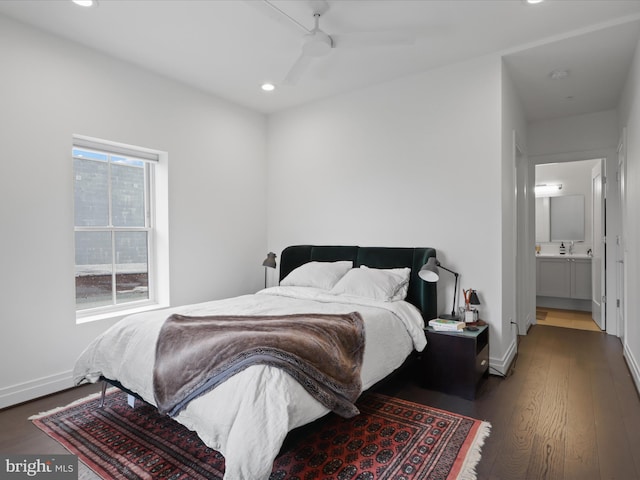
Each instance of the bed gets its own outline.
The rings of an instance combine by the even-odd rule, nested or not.
[[[397,370],[414,351],[421,351],[427,344],[422,328],[425,321],[437,316],[435,283],[424,282],[417,275],[419,270],[436,252],[431,248],[407,248],[296,245],[288,247],[282,252],[280,262],[280,285],[262,290],[254,294],[127,316],[93,341],[78,358],[74,370],[75,384],[107,379],[155,406],[153,378],[156,342],[165,320],[174,313],[191,317],[218,315],[276,315],[319,314],[338,315],[357,312],[364,322],[365,345],[360,373],[362,392]],[[284,370],[268,365],[253,365],[230,377],[211,390],[193,399],[173,418],[197,433],[204,443],[225,455],[225,480],[260,480],[269,478],[273,463],[289,431],[318,419],[330,411]],[[360,281],[372,275],[388,275],[403,269],[407,271],[407,281],[388,298],[385,284],[382,297],[377,283],[372,290]],[[309,277],[310,267],[326,269],[349,262],[349,269],[326,283],[322,273]]]

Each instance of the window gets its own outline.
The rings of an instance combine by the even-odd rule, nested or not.
[[[154,169],[158,161],[159,153],[140,148],[74,137],[72,153],[74,168],[75,269],[76,310],[80,316],[119,310],[155,303],[154,252]]]

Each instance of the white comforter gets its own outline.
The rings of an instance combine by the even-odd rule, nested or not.
[[[399,367],[414,348],[420,352],[427,343],[422,329],[423,321],[418,309],[406,302],[382,302],[353,297],[331,295],[317,289],[301,287],[273,287],[261,291],[256,294],[133,315],[122,320],[92,342],[80,356],[74,370],[75,383],[98,381],[100,376],[117,380],[150,403],[154,404],[152,376],[157,335],[164,320],[173,312],[188,315],[259,315],[306,313],[346,313],[358,310],[364,318],[366,342],[362,372],[363,389],[370,387]],[[291,377],[280,369],[267,366],[252,366],[232,377],[208,393],[192,401],[175,419],[197,433],[204,443],[225,455],[225,480],[260,480],[269,478],[273,463],[287,433],[324,415],[329,412]]]

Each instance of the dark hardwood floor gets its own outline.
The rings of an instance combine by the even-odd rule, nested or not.
[[[418,364],[406,369],[402,374],[379,388],[380,392],[491,422],[492,431],[482,450],[482,458],[477,469],[478,479],[515,480],[527,479],[580,480],[612,479],[619,480],[640,479],[640,401],[622,355],[622,348],[618,339],[602,333],[534,325],[526,337],[521,337],[518,357],[510,375],[505,379],[492,375],[484,384],[477,399],[472,401],[420,388],[416,370]],[[29,454],[66,453],[61,446],[42,433],[27,420],[30,415],[53,408],[98,391],[98,386],[90,385],[64,392],[0,411],[0,452],[4,454],[17,453]]]
[[[86,385],[72,389],[12,407],[0,410],[0,454],[32,454],[36,455],[49,454],[62,454],[69,453],[66,449],[43,433],[28,420],[30,416],[69,404],[75,400],[100,391],[100,385]]]
[[[545,326],[533,326],[526,337],[520,337],[519,354],[508,378],[492,376],[485,382],[475,402],[419,388],[417,383],[403,382],[399,379],[384,388],[388,394],[491,422],[491,433],[482,450],[482,459],[477,469],[478,479],[502,480],[541,479],[557,480],[640,479],[640,400],[622,354],[620,339],[602,333]]]

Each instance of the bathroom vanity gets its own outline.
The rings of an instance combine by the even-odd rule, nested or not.
[[[557,255],[538,255],[536,260],[537,276],[537,295],[542,296],[558,297],[580,299],[591,299],[591,258],[585,255]]]
[[[591,273],[592,260],[590,256],[583,254],[569,254],[565,255],[555,254],[541,254],[536,256],[536,288],[537,301],[538,305],[559,308],[567,308],[583,310],[590,310],[590,303],[592,290]],[[551,297],[555,299],[570,299],[571,301],[558,302],[557,300],[547,302],[539,297]]]

